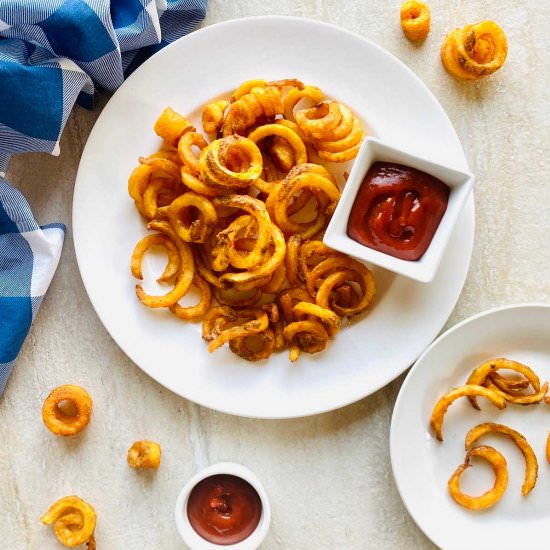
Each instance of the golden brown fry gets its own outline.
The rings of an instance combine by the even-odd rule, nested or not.
[[[225,110],[229,104],[229,102],[225,100],[220,100],[215,102],[205,105],[202,112],[202,124],[204,131],[208,134],[217,134],[220,130],[223,124]]]
[[[298,302],[293,308],[294,313],[305,315],[312,316],[320,320],[327,326],[330,336],[334,336],[334,334],[340,330],[341,320],[339,316],[329,309],[307,302]]]
[[[192,175],[198,175],[200,170],[199,167],[199,160],[193,151],[193,147],[197,147],[201,151],[208,145],[203,136],[197,132],[188,132],[179,139],[178,146],[178,152],[181,162]]]
[[[193,255],[190,246],[179,238],[170,224],[165,221],[153,221],[148,224],[148,229],[155,229],[167,235],[177,246],[180,257],[180,270],[173,289],[163,296],[152,296],[146,293],[140,285],[136,285],[136,294],[142,303],[147,306],[153,308],[167,307],[178,302],[187,292],[193,281],[195,269]]]
[[[88,424],[91,418],[93,402],[91,396],[82,387],[75,385],[63,385],[54,389],[49,395],[44,402],[42,410],[42,418],[45,425],[52,433],[62,436],[72,436],[77,434],[84,430]]]
[[[465,463],[459,466],[449,479],[448,486],[449,491],[452,497],[457,503],[466,508],[472,510],[480,510],[492,507],[499,501],[507,488],[508,480],[507,464],[504,456],[495,449],[488,446],[473,447],[466,455]],[[489,462],[492,467],[495,474],[495,482],[493,487],[482,495],[477,497],[473,497],[465,494],[460,490],[459,481],[461,475],[470,465],[470,459],[474,457],[482,458]]]
[[[489,378],[494,382],[494,384],[502,390],[508,393],[518,392],[524,390],[528,388],[530,384],[529,380],[525,378],[514,378],[506,377],[501,375],[497,372],[493,372],[489,374]]]
[[[195,131],[195,129],[191,123],[181,115],[168,107],[162,113],[155,123],[154,128],[155,133],[159,136],[162,137],[167,144],[172,147],[176,147],[179,139],[186,132],[191,131]]]
[[[430,29],[430,10],[428,5],[423,2],[414,0],[410,0],[403,3],[400,10],[400,18],[402,29],[406,37],[412,41],[418,41],[425,40],[429,33]]]
[[[208,348],[209,352],[211,353],[228,342],[235,339],[261,333],[268,328],[269,321],[266,313],[260,309],[250,309],[238,311],[238,317],[246,316],[252,318],[242,324],[238,324],[224,330],[209,343]]]
[[[296,321],[286,325],[283,331],[285,338],[290,345],[291,353],[290,359],[292,363],[293,346],[296,345],[301,349],[309,353],[316,353],[325,349],[329,336],[326,330],[321,322],[314,320],[304,320],[302,321]]]
[[[443,441],[442,431],[442,427],[444,416],[448,408],[458,398],[466,396],[483,396],[499,409],[503,409],[507,406],[505,398],[493,391],[478,385],[468,384],[453,389],[446,393],[438,400],[433,410],[430,421],[430,425],[436,436],[439,441]]]
[[[359,314],[371,305],[376,295],[376,282],[372,273],[367,267],[362,264],[356,265],[352,263],[349,268],[345,268],[332,273],[325,278],[319,287],[316,293],[316,303],[320,306],[328,309],[332,309],[338,314],[342,316],[351,316]],[[348,284],[350,282],[354,282],[358,284],[361,290],[361,297],[347,306],[341,305],[336,302],[331,302],[330,296],[332,291],[344,284]],[[310,280],[314,280],[321,272],[321,268],[318,271],[310,275]],[[313,271],[322,265],[320,263]]]
[[[43,524],[48,525],[54,524],[55,533],[60,543],[68,547],[74,547],[85,543],[93,538],[93,534],[96,526],[96,513],[93,507],[77,496],[68,496],[62,498],[53,504],[45,514],[39,519]]]
[[[257,303],[260,299],[262,295],[262,292],[260,288],[253,288],[245,291],[241,291],[229,286],[227,289],[215,288],[214,293],[216,299],[220,304],[232,307],[248,307]]]
[[[161,448],[158,443],[146,440],[135,441],[128,451],[127,456],[127,462],[129,467],[136,469],[148,468],[155,469],[159,467],[161,460]]]
[[[273,353],[275,346],[275,337],[273,331],[269,328],[268,328],[258,334],[232,339],[229,343],[231,351],[246,360],[251,361],[257,361],[266,359]]]
[[[200,299],[199,303],[193,306],[180,306],[177,302],[169,307],[170,311],[180,319],[188,321],[196,321],[202,319],[211,306],[212,300],[212,291],[209,284],[203,279],[199,275],[195,274],[192,285],[198,289],[200,293]]]
[[[142,268],[142,260],[145,253],[151,246],[159,246],[164,247],[168,255],[168,263],[162,275],[156,280],[159,282],[169,281],[178,273],[180,266],[180,258],[177,247],[169,237],[163,234],[154,234],[146,236],[138,242],[131,256],[131,272],[134,277],[141,280],[143,279]]]
[[[548,382],[545,382],[538,392],[528,395],[514,395],[503,391],[488,378],[485,384],[486,387],[503,396],[507,401],[515,404],[524,405],[538,404],[543,400],[548,390]]]
[[[167,210],[168,217],[176,233],[182,241],[200,243],[204,242],[218,221],[218,218],[216,210],[208,198],[204,197],[192,192],[187,192],[180,196],[171,203]],[[197,217],[193,217],[193,213],[197,213]]]
[[[294,122],[294,109],[298,103],[303,99],[306,98],[313,102],[313,104],[318,104],[323,98],[323,93],[319,88],[312,86],[306,86],[302,89],[294,88],[289,91],[285,97],[283,102],[284,114],[284,118],[289,121]]]
[[[207,185],[220,191],[229,192],[246,188],[252,184],[260,177],[263,168],[261,151],[251,139],[236,135],[230,135],[212,142],[202,150],[199,159],[200,174],[203,182]]]
[[[506,36],[502,29],[493,21],[485,21],[480,23],[453,30],[446,37],[441,49],[441,59],[446,70],[452,75],[459,79],[474,80],[488,76],[500,69],[506,60],[508,48]]]
[[[515,443],[523,455],[525,460],[526,466],[525,479],[522,488],[522,495],[525,496],[533,489],[537,481],[538,469],[538,464],[536,456],[532,448],[524,436],[518,432],[502,424],[490,423],[486,423],[475,426],[467,433],[465,443],[465,448],[468,452],[479,440],[483,436],[494,432],[499,433],[508,437]]]
[[[237,312],[230,307],[226,306],[219,306],[210,309],[203,320],[202,337],[206,342],[211,342],[225,330],[235,325],[238,321],[238,317]]]
[[[489,374],[504,369],[514,371],[526,377],[533,387],[536,394],[540,389],[540,380],[533,370],[527,366],[515,361],[503,358],[496,358],[485,362],[474,370],[470,375],[466,383],[467,384],[484,385]],[[479,409],[475,398],[471,398],[470,402],[474,408]]]

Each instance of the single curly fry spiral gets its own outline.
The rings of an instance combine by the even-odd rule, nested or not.
[[[415,0],[405,1],[401,7],[400,13],[400,17],[402,29],[406,37],[412,41],[420,41],[425,39],[429,33],[430,29],[430,10],[427,4]]]
[[[264,85],[252,87],[248,92],[248,85],[246,82],[241,88],[247,92],[243,95],[239,95],[235,102],[231,105],[223,123],[223,135],[228,136],[235,134],[245,134],[246,130],[257,124],[262,118],[271,121],[278,115],[283,114],[283,106],[281,92],[279,88],[275,86]]]
[[[127,456],[127,462],[130,467],[135,469],[142,468],[151,468],[155,469],[159,467],[161,459],[161,448],[159,444],[148,440],[143,440],[141,441],[137,441],[129,448]]]
[[[220,100],[215,102],[208,104],[203,108],[202,115],[202,123],[204,131],[208,134],[217,134],[223,123],[225,110],[229,104],[229,102],[225,100]]]
[[[441,57],[443,65],[450,74],[460,79],[473,80],[485,77],[495,72],[502,67],[506,59],[508,47],[505,33],[495,22],[485,21],[480,23],[466,26],[462,29],[455,29],[447,35],[441,49]]]
[[[160,137],[163,138],[166,144],[171,147],[176,147],[179,139],[182,135],[188,131],[195,131],[194,126],[184,117],[169,107],[167,107],[162,113],[155,123],[154,128],[155,133]]]
[[[92,399],[88,393],[82,387],[74,385],[64,385],[56,388],[50,393],[43,404],[42,413],[43,422],[52,433],[62,436],[71,436],[80,433],[88,424],[90,420],[92,412]]]
[[[48,525],[54,524],[54,528],[57,538],[64,546],[73,547],[83,544],[89,541],[93,541],[93,536],[96,524],[96,513],[93,507],[77,496],[68,496],[62,498],[52,505],[49,509],[40,519],[43,524]]]

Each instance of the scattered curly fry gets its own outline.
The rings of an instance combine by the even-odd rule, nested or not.
[[[400,12],[400,17],[402,29],[406,37],[412,41],[420,41],[426,39],[430,30],[430,10],[428,5],[423,2],[413,0],[403,2]]]
[[[86,428],[91,418],[93,401],[89,394],[82,387],[75,385],[63,385],[54,389],[49,395],[44,402],[42,410],[42,419],[47,428],[55,434],[62,436],[72,436],[77,434]]]
[[[40,519],[43,524],[48,525],[54,524],[55,533],[60,543],[68,547],[74,547],[90,541],[90,545],[95,545],[94,532],[96,525],[96,514],[93,507],[77,496],[67,496],[54,503],[49,509]]]
[[[465,463],[459,466],[448,481],[448,488],[452,497],[457,503],[466,508],[472,510],[480,510],[492,507],[499,501],[507,488],[508,480],[507,464],[504,456],[495,449],[488,446],[481,446],[473,448],[467,452]],[[460,490],[459,481],[461,474],[470,466],[470,459],[474,457],[482,458],[489,462],[493,469],[495,474],[495,482],[493,488],[482,495],[477,497],[473,497],[465,494]]]
[[[506,60],[508,47],[506,36],[502,29],[493,21],[485,21],[480,23],[467,26],[461,29],[455,29],[447,35],[441,49],[441,57],[444,67],[449,73],[457,78],[467,80],[476,80],[487,76],[499,70]]]
[[[128,451],[127,460],[128,466],[135,469],[148,468],[156,469],[159,467],[161,460],[161,448],[158,443],[146,440],[135,441]]]

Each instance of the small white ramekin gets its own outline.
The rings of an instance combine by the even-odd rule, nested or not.
[[[264,540],[270,527],[271,517],[271,509],[266,491],[256,475],[243,465],[229,462],[225,462],[212,465],[200,471],[188,481],[181,491],[176,501],[175,514],[176,526],[185,544],[192,550],[256,550]],[[209,477],[220,474],[232,475],[247,481],[256,491],[259,495],[262,507],[262,512],[258,525],[251,535],[239,543],[227,545],[221,545],[210,542],[201,537],[193,528],[188,518],[187,511],[187,505],[190,494],[195,486],[201,481]]]
[[[359,259],[421,282],[428,283],[434,278],[454,227],[465,202],[473,187],[475,177],[470,173],[456,170],[392,147],[375,138],[367,137],[360,148],[336,209],[325,233],[323,242],[330,247]],[[349,237],[347,233],[348,219],[354,202],[364,177],[372,165],[378,161],[396,163],[420,170],[439,179],[450,188],[450,193],[447,208],[428,248],[422,257],[417,261],[404,260],[365,246]]]

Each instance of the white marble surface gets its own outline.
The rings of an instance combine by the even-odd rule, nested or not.
[[[60,266],[0,403],[0,547],[12,550],[54,550],[60,548],[51,530],[39,524],[38,518],[57,497],[75,493],[92,502],[98,512],[97,538],[99,550],[182,549],[172,518],[173,506],[179,489],[197,469],[222,459],[245,463],[261,477],[272,500],[273,524],[263,549],[423,549],[434,548],[407,515],[392,481],[388,444],[391,410],[402,379],[361,402],[335,412],[300,420],[267,422],[231,417],[198,407],[166,391],[134,366],[111,340],[92,309],[78,274],[71,235],[71,207],[74,178],[83,145],[100,108],[92,113],[76,108],[64,132],[59,159],[36,153],[13,159],[7,178],[25,193],[40,223],[62,220],[69,228]],[[514,302],[550,301],[548,228],[550,220],[549,152],[550,146],[550,67],[545,57],[550,44],[546,26],[550,16],[550,3],[533,0],[431,0],[432,31],[424,46],[413,46],[402,37],[398,22],[399,0],[303,0],[271,2],[257,0],[211,0],[205,25],[235,17],[265,14],[290,14],[330,21],[369,37],[405,61],[432,89],[456,126],[477,179],[476,199],[477,215],[476,245],[467,282],[449,325],[488,307]],[[448,77],[439,63],[439,46],[448,29],[491,17],[501,24],[509,37],[510,56],[503,71],[482,82],[460,84]],[[53,437],[41,424],[41,403],[51,388],[70,381],[87,387],[95,399],[94,420],[79,438],[66,440]],[[125,452],[134,439],[151,438],[162,443],[164,455],[160,470],[154,474],[133,472],[125,465]]]

